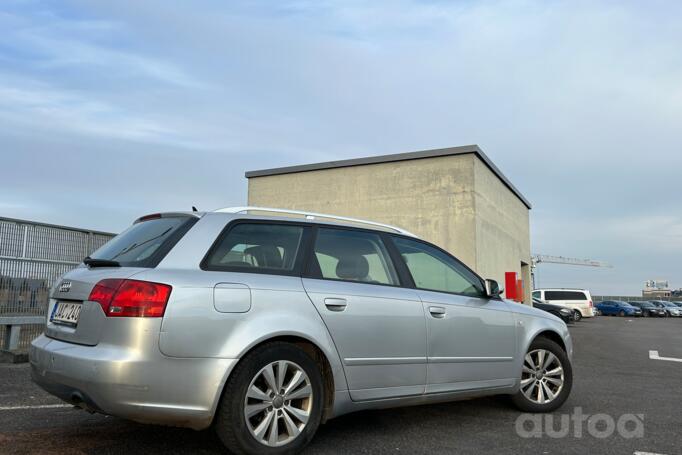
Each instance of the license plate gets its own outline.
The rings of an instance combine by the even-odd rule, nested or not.
[[[56,323],[70,324],[75,325],[78,321],[82,306],[82,303],[68,302],[57,302],[53,310],[50,320]]]

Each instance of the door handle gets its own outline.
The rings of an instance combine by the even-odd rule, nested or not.
[[[445,308],[441,307],[432,306],[428,308],[430,313],[434,318],[444,318],[446,313],[446,312]]]
[[[345,310],[347,305],[346,299],[342,298],[325,298],[324,301],[325,306],[331,311],[340,312]]]

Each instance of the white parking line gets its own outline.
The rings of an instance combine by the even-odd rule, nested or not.
[[[632,455],[665,455],[663,454],[654,453],[650,452],[645,452],[637,451]]]
[[[666,357],[660,357],[657,350],[650,350],[649,353],[649,358],[655,360],[659,360],[677,362],[682,362],[682,359],[678,358]],[[645,454],[645,451],[640,453]]]
[[[53,404],[51,405],[46,405],[20,406],[16,406],[0,407],[0,411],[26,410],[35,409],[40,409],[63,408],[72,408],[74,405],[64,404]]]

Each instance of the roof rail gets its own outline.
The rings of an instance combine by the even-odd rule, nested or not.
[[[251,212],[264,212],[279,213],[283,214],[304,216],[308,220],[313,220],[317,218],[323,218],[379,227],[397,232],[401,234],[413,237],[417,237],[416,235],[408,231],[398,227],[386,224],[370,221],[341,216],[304,211],[263,207],[245,206],[247,207],[228,207],[215,210],[214,212],[225,213],[234,213],[232,214]]]

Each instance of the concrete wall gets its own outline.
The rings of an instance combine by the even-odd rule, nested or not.
[[[372,220],[402,227],[449,251],[484,277],[494,278],[503,285],[505,271],[521,271],[521,260],[530,263],[528,208],[473,154],[465,154],[292,173],[249,178],[248,205],[313,211]]]
[[[249,178],[248,204],[252,205],[313,211],[372,220],[402,227],[450,251],[472,268],[476,269],[473,177],[474,159],[473,154],[395,162]]]
[[[516,271],[524,282],[525,301],[530,302],[531,285],[530,268],[531,260],[530,239],[529,210],[482,161],[474,159],[475,214],[477,273],[487,278],[494,278],[504,287],[504,272]],[[522,268],[522,262],[528,266]]]

